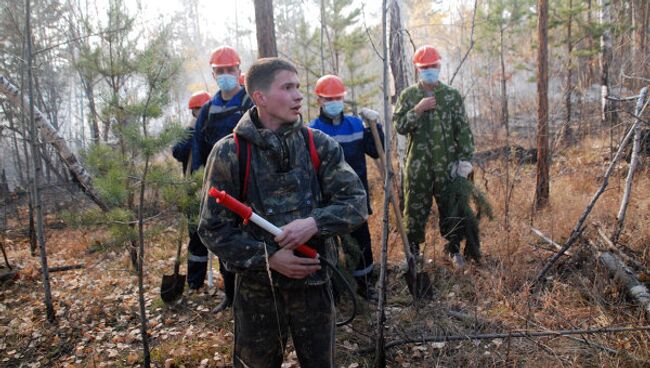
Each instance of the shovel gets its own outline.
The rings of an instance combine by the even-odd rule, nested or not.
[[[171,303],[175,301],[183,294],[186,277],[187,276],[179,274],[180,262],[180,255],[182,246],[182,242],[179,236],[176,257],[174,267],[174,273],[171,275],[163,275],[161,286],[161,299],[166,303]]]
[[[395,215],[399,233],[403,243],[403,250],[406,260],[408,268],[404,276],[411,295],[417,299],[433,297],[431,282],[428,273],[421,271],[418,272],[415,257],[411,251],[407,235],[403,225],[401,213],[397,201],[397,196],[394,190],[394,185],[392,182],[390,201]],[[362,115],[362,117],[368,124],[370,128],[383,170],[379,170],[384,180],[385,178],[385,171],[387,167],[385,160],[385,155],[381,141],[378,133],[376,120],[368,119]]]
[[[182,247],[182,234],[186,227],[187,229],[187,224],[185,220],[181,218],[179,228],[181,229],[179,233],[177,249],[174,267],[174,273],[171,275],[163,275],[161,286],[161,299],[166,303],[171,303],[178,299],[183,294],[186,277],[187,276],[179,274],[180,264],[180,255]],[[190,151],[188,158],[188,163],[183,174],[184,178],[190,178],[191,174],[192,160],[192,155]]]

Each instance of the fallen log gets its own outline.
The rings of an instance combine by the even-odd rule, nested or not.
[[[526,149],[518,145],[511,145],[509,146],[504,146],[474,153],[472,160],[480,165],[488,161],[504,158],[513,159],[520,164],[532,164],[537,162],[537,148]]]
[[[76,264],[74,265],[60,266],[47,268],[50,273],[55,272],[60,272],[78,269],[82,269],[85,268],[85,265],[80,264]]]
[[[15,278],[17,273],[17,271],[15,270],[6,270],[8,271],[0,272],[0,282],[3,282],[11,280]]]
[[[614,245],[614,243],[607,236],[600,225],[594,224],[598,234],[606,245],[606,249],[611,252],[617,255],[627,264],[631,264],[638,272],[650,275],[650,270],[642,264],[631,257]]]
[[[600,252],[598,259],[607,269],[611,277],[612,277],[623,285],[627,294],[631,297],[643,308],[646,318],[650,319],[650,292],[646,286],[638,280],[634,272],[630,270],[620,258],[611,252]]]
[[[34,121],[43,142],[49,144],[55,149],[61,160],[71,172],[76,182],[80,187],[84,193],[104,211],[108,211],[109,207],[99,196],[92,184],[92,179],[90,175],[76,155],[71,151],[65,141],[58,133],[48,120],[46,116],[38,109],[34,107]],[[29,102],[27,97],[20,99],[20,90],[2,75],[0,75],[0,93],[5,94],[13,104],[24,111],[29,111]]]

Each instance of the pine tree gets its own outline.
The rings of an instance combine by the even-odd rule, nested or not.
[[[155,209],[160,207],[156,197],[147,193],[163,192],[162,200],[168,205],[180,205],[180,201],[188,201],[184,182],[176,175],[171,174],[176,170],[164,161],[153,160],[156,156],[165,151],[185,134],[185,130],[178,124],[166,120],[162,130],[156,134],[155,123],[163,117],[163,111],[170,101],[170,90],[180,69],[181,63],[173,54],[169,46],[169,27],[155,31],[144,48],[127,50],[115,48],[110,55],[116,55],[118,59],[108,60],[95,59],[100,72],[109,80],[107,92],[111,98],[107,104],[101,104],[105,120],[112,122],[111,131],[116,140],[112,142],[92,145],[86,153],[86,161],[96,177],[96,185],[101,195],[110,206],[108,212],[92,211],[84,213],[80,223],[86,226],[97,225],[107,225],[115,245],[130,244],[130,254],[137,273],[144,360],[145,367],[150,364],[143,282],[145,241],[160,230],[148,223],[147,217],[155,217]],[[124,45],[134,46],[130,39],[135,33],[127,32],[124,40],[112,39],[109,47]],[[111,8],[108,16],[124,15],[119,8]],[[97,51],[94,55],[101,55],[102,51]]]

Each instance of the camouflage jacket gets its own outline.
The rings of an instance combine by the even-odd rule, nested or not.
[[[335,263],[336,253],[332,235],[351,231],[367,219],[366,194],[359,178],[345,161],[339,144],[324,133],[314,130],[314,141],[321,163],[318,173],[315,172],[301,128],[303,124],[301,119],[274,132],[262,127],[257,118],[257,112],[254,107],[242,117],[235,129],[238,139],[245,139],[250,145],[250,173],[245,201],[258,214],[279,227],[299,218],[313,217],[318,227],[318,234],[307,243]],[[248,274],[262,282],[268,283],[266,268],[266,256],[270,257],[278,248],[273,236],[252,223],[245,225],[231,212],[207,195],[207,188],[216,187],[239,199],[240,187],[239,159],[233,135],[229,135],[217,143],[210,154],[204,179],[204,191],[198,232],[206,247],[219,256],[234,271]],[[330,275],[324,266],[321,270],[302,280],[291,280],[273,271],[274,284],[283,287],[299,287],[308,284],[322,284]]]
[[[433,169],[438,172],[444,171],[449,172],[450,166],[454,161],[461,160],[470,161],[474,150],[474,143],[462,97],[458,91],[440,81],[433,92],[428,92],[421,88],[419,84],[408,86],[400,95],[395,110],[393,120],[396,131],[403,135],[407,135],[408,140],[407,153],[409,161],[415,159],[414,155],[423,156],[418,158],[433,165]],[[437,104],[435,108],[424,113],[419,118],[413,109],[422,99],[431,95],[435,95]]]

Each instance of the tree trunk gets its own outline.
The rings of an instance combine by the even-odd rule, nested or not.
[[[595,79],[594,74],[594,62],[593,57],[589,56],[588,59],[588,82],[586,88],[590,88],[593,83]],[[592,25],[592,0],[587,0],[587,24]],[[594,49],[594,38],[590,33],[588,36],[588,48],[590,51]]]
[[[637,123],[634,130],[634,138],[631,159],[626,180],[625,189],[617,217],[616,227],[611,240],[615,244],[617,243],[622,232],[626,213],[631,194],[632,186],[634,175],[639,159],[639,153],[641,149],[641,126],[638,124],[640,119],[636,117]],[[641,115],[646,98],[647,98],[648,88],[644,87],[640,92],[635,109],[635,114],[637,117]]]
[[[29,130],[25,111],[29,111],[30,103],[24,105],[21,116],[21,126],[23,130],[23,139],[22,143],[23,153],[25,158],[26,168],[29,173],[28,178],[29,183],[28,188],[28,212],[29,224],[30,254],[32,257],[36,257],[36,251],[37,243],[34,218],[34,198],[32,190],[33,186],[32,180],[33,176],[31,174],[32,170],[30,162],[31,159],[29,154],[27,142],[30,139],[28,134]],[[21,84],[20,97],[21,101],[28,101],[24,94],[24,82],[25,74],[23,64],[21,64],[20,71]],[[27,50],[27,38],[23,37],[22,52],[24,59],[28,59]]]
[[[501,125],[505,127],[506,133],[506,148],[510,151],[510,141],[509,118],[508,106],[507,87],[504,54],[504,26],[502,21],[499,25],[499,48],[500,46],[499,55],[501,74],[500,86],[501,88]],[[506,235],[506,249],[509,249],[510,239],[510,218],[509,214],[510,196],[510,164],[511,160],[507,158],[504,162],[505,166],[505,181],[504,212],[504,231]]]
[[[145,165],[143,174],[140,185],[140,193],[138,211],[138,236],[139,240],[138,245],[138,265],[137,269],[138,287],[138,294],[140,317],[143,352],[144,367],[148,368],[151,364],[149,345],[148,328],[148,321],[147,317],[143,276],[144,258],[144,223],[143,219],[144,207],[144,198],[146,179],[149,167],[149,157],[147,157],[145,161]]]
[[[18,146],[17,137],[17,129],[14,122],[15,117],[10,109],[7,109],[3,102],[1,105],[5,115],[9,123],[9,127],[12,133],[12,141],[15,154],[14,159],[16,167],[18,170],[18,175],[19,181],[21,185],[26,186],[26,181],[23,173],[22,162],[20,155],[20,151]]]
[[[387,279],[387,258],[389,226],[389,204],[392,191],[391,148],[391,131],[389,103],[388,86],[389,77],[387,33],[387,0],[382,0],[382,34],[383,68],[383,89],[384,119],[387,123],[385,126],[385,168],[386,172],[384,186],[383,223],[380,265],[379,286],[379,298],[376,316],[375,353],[373,367],[378,368],[386,368],[385,338],[384,334],[386,318],[384,302],[386,293]]]
[[[550,185],[549,172],[550,159],[549,155],[548,132],[548,64],[547,51],[548,45],[547,34],[548,0],[538,0],[538,25],[537,30],[538,34],[537,77],[537,98],[538,102],[537,111],[537,116],[538,120],[537,125],[537,176],[534,208],[538,210],[546,206],[549,201],[549,189]]]
[[[572,29],[573,13],[572,0],[569,0],[569,14],[567,22],[567,60],[565,106],[566,113],[564,130],[563,135],[563,140],[566,145],[571,144],[573,140],[573,132],[571,124],[571,107],[572,85],[572,65],[571,56],[573,47],[572,36]]]
[[[406,50],[403,33],[403,25],[401,13],[401,1],[392,1],[390,7],[390,65],[394,83],[394,94],[391,99],[391,103],[395,104],[401,92],[410,85],[412,72],[410,72],[410,64],[407,59],[406,54]]]
[[[320,44],[320,48],[321,70],[321,75],[325,75],[325,67],[324,44],[324,39],[326,23],[325,0],[320,0],[320,21],[321,25],[320,30],[320,36],[319,40]]]
[[[647,54],[647,44],[648,32],[646,31],[650,26],[649,22],[650,18],[650,1],[642,1],[641,3],[644,8],[639,11],[641,14],[641,21],[639,41],[639,51],[638,55],[645,57]],[[634,60],[633,63],[638,63],[642,66],[639,72],[646,76],[650,75],[650,63],[646,61],[645,63],[641,60]]]
[[[93,86],[91,85],[92,81],[86,81],[82,79],[83,88],[87,99],[88,99],[88,103],[90,119],[90,123],[92,139],[94,144],[98,144],[100,141],[100,133],[97,116],[98,116],[95,103],[94,90]]]
[[[107,211],[108,207],[99,196],[92,184],[92,179],[90,175],[74,153],[70,150],[65,141],[55,130],[40,111],[34,108],[35,118],[34,123],[38,126],[38,130],[43,141],[51,144],[74,177],[76,182],[81,188],[102,210]],[[21,102],[18,89],[0,74],[0,91],[8,97],[15,105],[20,107],[25,111],[29,111],[29,102],[24,97]]]
[[[272,0],[254,0],[255,15],[256,23],[256,31],[258,47],[258,54],[259,58],[268,57],[278,57],[274,25],[273,8]]]
[[[509,126],[509,115],[508,110],[507,87],[507,83],[505,71],[504,50],[504,39],[503,41],[504,31],[503,24],[500,24],[500,52],[501,80],[501,124],[505,127],[506,131],[506,136],[508,139],[510,135]]]
[[[391,103],[395,104],[402,91],[414,81],[414,71],[409,59],[404,34],[404,21],[401,10],[401,0],[395,0],[391,2],[390,11],[390,65],[393,77],[395,94],[391,97]],[[403,208],[402,175],[402,169],[405,161],[406,151],[406,136],[396,135],[398,166],[399,169],[397,173],[399,186],[398,188],[400,207]],[[385,125],[393,123],[386,120]]]
[[[603,32],[600,39],[600,60],[601,106],[601,121],[604,127],[610,125],[612,121],[611,117],[610,108],[611,103],[606,99],[609,95],[609,70],[612,60],[612,44],[610,0],[600,0],[600,24],[603,28]],[[610,129],[610,136],[612,134]]]
[[[33,163],[32,168],[32,188],[36,218],[36,231],[39,244],[42,274],[42,278],[44,290],[44,301],[46,309],[47,320],[51,323],[55,322],[55,314],[52,302],[51,296],[47,258],[47,252],[44,234],[43,217],[40,194],[39,181],[42,169],[39,151],[39,141],[37,137],[36,127],[34,113],[35,113],[32,68],[32,47],[30,18],[31,18],[30,0],[26,0],[26,17],[25,32],[27,39],[27,73],[29,93],[29,112],[31,144],[31,150]]]
[[[50,172],[53,172],[59,181],[59,183],[65,183],[68,181],[67,178],[64,173],[59,172],[55,166],[55,164],[50,158],[50,157],[44,148],[46,147],[41,147],[40,153],[40,157],[43,161],[45,164],[47,168],[49,168]],[[48,181],[48,184],[52,184],[51,181]]]

